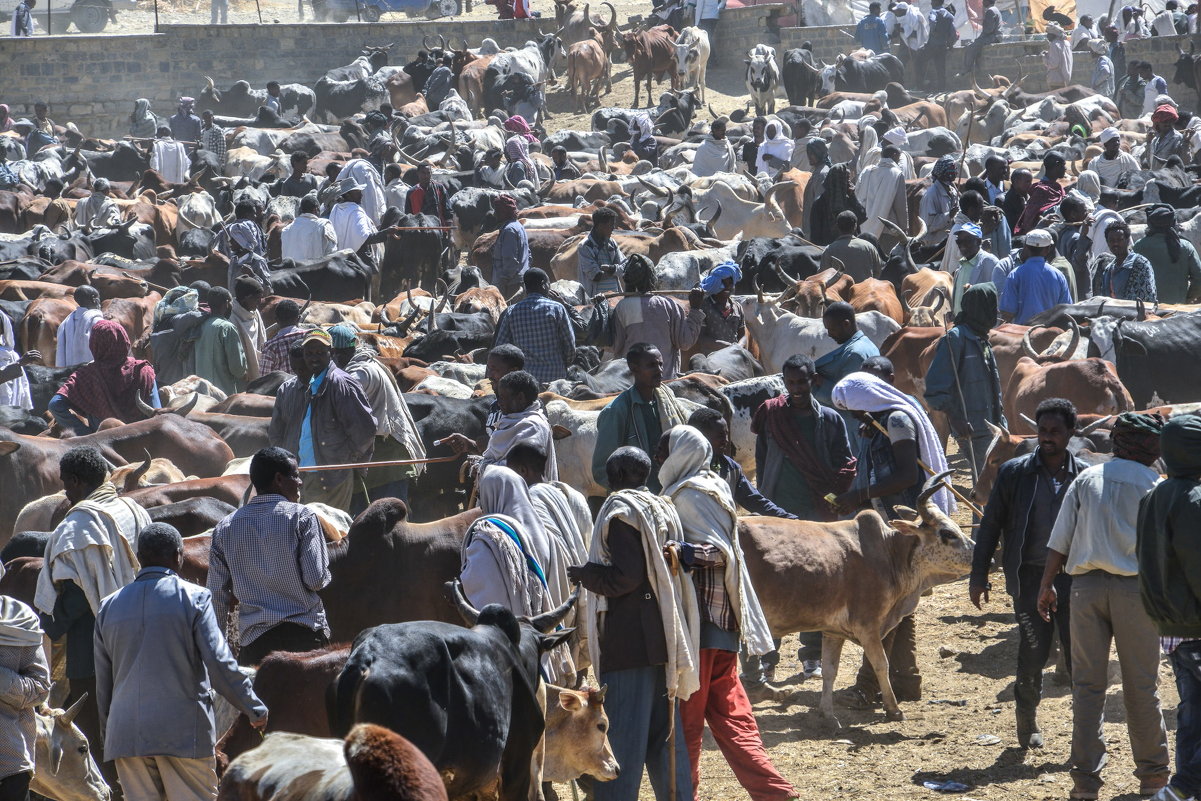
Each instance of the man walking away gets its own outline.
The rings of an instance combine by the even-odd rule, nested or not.
[[[821,269],[837,268],[843,270],[857,283],[869,278],[878,277],[882,262],[879,251],[875,245],[857,236],[858,220],[855,212],[847,210],[839,213],[835,222],[839,237],[828,245],[821,256]],[[842,263],[842,268],[838,267],[835,259]]]
[[[200,334],[195,346],[196,374],[207,379],[228,395],[240,392],[244,387],[248,372],[247,360],[238,328],[230,321],[233,300],[230,291],[222,287],[213,287],[208,293],[210,315],[200,327]]]
[[[622,771],[617,780],[596,784],[595,801],[628,801],[637,797],[644,765],[657,801],[684,801],[695,796],[678,703],[690,697],[699,687],[699,617],[693,585],[685,573],[672,571],[663,555],[667,540],[683,540],[682,524],[672,503],[647,490],[652,468],[649,456],[637,447],[620,447],[604,462],[605,482],[613,490],[598,514],[587,564],[568,567],[568,578],[591,592],[582,625],[599,682],[609,687],[606,712],[623,725],[612,728],[610,744]],[[675,763],[675,797],[671,795],[670,768]],[[674,744],[674,759],[668,749]]]
[[[576,348],[575,334],[565,304],[559,300],[552,298],[548,275],[540,268],[531,268],[523,274],[526,297],[504,311],[499,319],[495,339],[495,345],[520,343],[526,362],[526,369],[543,385],[565,377]]]
[[[90,348],[90,337],[93,325],[103,316],[100,306],[100,295],[94,286],[84,285],[74,289],[73,297],[78,306],[59,327],[57,333],[55,365],[61,367],[87,363],[94,360]]]
[[[51,684],[50,671],[42,647],[43,633],[37,614],[29,606],[7,595],[0,595],[0,676],[5,688],[0,694],[0,799],[7,801],[29,801],[28,788],[35,768],[37,729],[35,709],[47,701]],[[4,574],[4,568],[0,564],[0,580]]]
[[[1143,608],[1156,627],[1162,651],[1167,654],[1175,676],[1180,702],[1177,709],[1175,774],[1151,801],[1186,801],[1201,792],[1201,585],[1197,582],[1201,574],[1201,415],[1182,415],[1167,421],[1161,432],[1159,449],[1168,476],[1142,499],[1139,510],[1137,536],[1138,577]]]
[[[1059,304],[1070,304],[1072,299],[1068,282],[1064,274],[1049,263],[1056,255],[1054,236],[1048,230],[1037,228],[1026,233],[1024,243],[1028,258],[1009,275],[999,307],[1003,320],[1026,326],[1030,319]]]
[[[295,456],[280,448],[272,447],[259,450],[250,461],[250,478],[257,495],[218,524],[213,531],[207,583],[218,625],[225,631],[231,606],[237,601],[240,665],[257,665],[269,652],[278,651],[302,652],[327,646],[329,631],[322,602],[316,593],[330,583],[329,561],[324,538],[316,514],[299,503],[301,480]]]
[[[653,265],[647,257],[636,254],[627,259],[622,280],[627,292],[638,293],[634,296],[622,298],[612,312],[613,334],[612,356],[619,358],[624,357],[630,344],[644,342],[655,346],[664,357],[663,380],[677,378],[682,351],[694,346],[706,317],[702,308],[705,296],[702,288],[696,287],[689,292],[687,311],[673,299],[649,294],[654,290],[656,278]]]
[[[327,219],[317,216],[321,205],[315,193],[301,197],[298,216],[284,228],[281,234],[281,254],[284,259],[291,259],[296,262],[312,261],[334,252],[338,248],[337,234],[331,222]]]
[[[36,6],[36,0],[21,0],[17,5],[13,13],[11,29],[11,35],[15,37],[32,37],[34,30],[32,11]]]
[[[1136,543],[1139,503],[1160,479],[1157,471],[1151,467],[1160,457],[1159,434],[1164,419],[1156,414],[1122,413],[1112,430],[1114,459],[1083,470],[1067,490],[1049,542],[1038,605],[1043,621],[1049,625],[1060,599],[1053,584],[1061,574],[1071,576],[1071,657],[1073,730],[1071,751],[1072,799],[1096,799],[1103,783],[1101,773],[1107,759],[1103,728],[1111,645],[1116,646],[1122,681],[1125,716],[1140,795],[1152,795],[1168,783],[1169,756],[1165,726],[1158,697],[1158,655],[1156,628],[1139,601]]]
[[[492,255],[492,282],[506,299],[513,297],[519,291],[523,276],[530,267],[530,251],[525,228],[517,218],[517,200],[510,194],[506,193],[497,196],[493,202],[494,214],[501,227],[493,246]]]
[[[1043,671],[1052,647],[1052,632],[1057,629],[1064,652],[1071,655],[1070,606],[1071,576],[1061,573],[1054,576],[1054,585],[1059,597],[1054,624],[1039,613],[1039,593],[1048,558],[1047,543],[1069,485],[1086,466],[1066,450],[1076,423],[1076,409],[1065,399],[1048,399],[1039,404],[1035,417],[1038,428],[1038,449],[1029,455],[1011,459],[1001,466],[978,529],[969,583],[969,598],[978,609],[989,600],[991,585],[987,579],[998,542],[1002,548],[1001,564],[1004,574],[1006,591],[1012,598],[1019,635],[1017,673],[1014,688],[1018,742],[1021,748],[1041,748],[1044,740],[1035,716],[1041,697]]]
[[[142,530],[138,538],[138,559],[142,566],[133,582],[104,600],[96,620],[95,641],[98,704],[105,735],[105,760],[114,761],[126,801],[207,801],[215,796],[217,785],[214,750],[217,735],[211,698],[214,689],[250,719],[255,730],[264,731],[268,710],[253,692],[250,679],[240,673],[213,611],[211,592],[178,577],[184,550],[179,532],[170,525],[155,522]]]

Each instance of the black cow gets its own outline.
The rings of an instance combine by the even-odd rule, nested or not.
[[[56,235],[44,226],[37,226],[28,237],[0,242],[0,260],[12,260],[17,262],[29,256],[51,264],[59,264],[67,260],[87,261],[94,253],[94,249],[83,234],[79,232],[70,233],[66,232]]]
[[[1201,316],[1190,314],[1160,320],[1136,321],[1120,321],[1115,330],[1113,342],[1118,376],[1133,398],[1136,408],[1141,409],[1164,403],[1188,403],[1201,398],[1201,371],[1179,368],[1192,363],[1201,344]]]
[[[348,152],[356,148],[366,148],[370,139],[363,127],[352,120],[343,120],[337,132],[324,132],[300,131],[290,135],[280,142],[279,149],[286,153],[301,151],[312,157],[323,151]]]
[[[327,77],[320,78],[314,88],[316,99],[314,113],[317,118],[325,117],[338,121],[354,115],[365,110],[378,108],[380,104],[388,101],[389,95],[382,82],[374,76],[346,81],[333,80]]]
[[[746,349],[736,344],[730,344],[708,354],[695,354],[690,358],[689,367],[690,371],[707,373],[719,376],[731,382],[764,375],[764,369],[760,362]]]
[[[1199,77],[1201,73],[1201,55],[1195,54],[1195,43],[1191,42],[1188,54],[1178,47],[1179,57],[1175,64],[1174,83],[1184,85],[1196,91],[1198,95],[1198,102],[1201,103],[1201,81]]]
[[[807,278],[821,270],[820,261],[823,248],[801,244],[799,240],[790,236],[780,238],[758,237],[741,242],[734,257],[742,269],[742,277],[736,287],[737,292],[743,294],[754,292],[753,280],[757,275],[761,288],[767,290],[785,289],[788,278],[797,279]],[[787,275],[780,276],[777,267]]]
[[[194,258],[201,259],[205,258],[215,237],[214,233],[208,229],[189,229],[179,237],[179,244],[175,251],[182,258]]]
[[[473,440],[483,438],[485,431],[484,425],[492,402],[491,398],[458,399],[421,393],[406,393],[404,397],[427,453],[431,456],[450,455],[449,446],[433,444],[453,433],[461,433]],[[413,503],[410,513],[412,519],[419,522],[440,519],[456,513],[466,502],[466,489],[459,479],[460,462],[432,463],[410,485],[410,499]]]
[[[131,219],[111,229],[103,229],[84,236],[93,253],[98,254],[112,254],[133,260],[142,260],[153,259],[156,254],[154,230],[152,226]]]
[[[542,115],[542,110],[545,106],[545,96],[542,85],[536,83],[532,77],[523,73],[504,73],[490,65],[485,74],[484,87],[484,105],[488,110],[502,109],[509,115],[520,115],[533,125]]]
[[[834,91],[861,92],[875,92],[883,89],[891,82],[901,83],[904,79],[904,66],[898,58],[890,53],[881,53],[863,61],[847,57],[841,60],[834,72]]]
[[[150,168],[150,157],[149,150],[144,150],[128,142],[118,141],[112,151],[105,152],[82,150],[67,156],[63,162],[64,171],[75,169],[90,169],[94,176],[117,181],[133,181],[142,173]]]
[[[385,298],[393,298],[399,292],[402,279],[408,279],[410,286],[418,286],[433,292],[443,259],[444,243],[442,232],[437,230],[401,230],[396,237],[387,239],[381,271],[381,295]],[[394,224],[403,229],[441,226],[441,222],[436,216],[420,214],[414,215],[404,214],[395,219]],[[393,220],[381,220],[381,228]]]
[[[562,607],[532,618],[519,618],[495,603],[477,612],[464,598],[459,583],[453,583],[455,605],[472,628],[431,621],[391,624],[370,629],[359,636],[333,690],[331,729],[335,736],[345,736],[356,722],[375,722],[405,736],[429,758],[447,781],[447,795],[458,798],[499,787],[501,801],[526,801],[531,791],[531,758],[545,728],[537,697],[540,655],[564,641],[572,630],[552,631],[574,604],[578,589]]]
[[[562,130],[551,133],[543,141],[543,152],[549,153],[557,146],[562,146],[569,152],[582,152],[596,153],[603,146],[610,145],[610,138],[603,130],[586,131]]]
[[[20,434],[37,435],[45,431],[49,425],[44,418],[26,411],[20,407],[0,405],[0,427],[8,428]]]
[[[18,258],[6,261],[0,268],[0,280],[39,280],[46,267],[40,259],[34,258]]]
[[[173,526],[185,537],[199,535],[214,528],[220,521],[234,512],[236,508],[225,502],[215,498],[205,496],[190,498],[174,503],[151,507],[147,511],[152,522],[163,522]]]
[[[476,349],[490,346],[496,331],[491,315],[486,312],[468,313],[440,313],[427,318],[430,328],[428,333],[414,340],[404,349],[403,356],[429,362],[448,360]]]
[[[319,259],[308,262],[298,263],[285,259],[282,267],[271,269],[270,278],[272,291],[283,296],[323,301],[339,302],[355,297],[367,299],[371,296],[371,280],[378,270],[353,252],[337,251]]]
[[[498,190],[471,187],[463,190],[450,197],[449,205],[456,228],[455,233],[456,245],[462,250],[469,249],[480,234],[495,230],[499,227],[496,221],[492,205],[495,198],[502,193]],[[522,203],[521,197],[522,193],[531,194],[527,189],[509,193],[519,198],[519,206],[527,206],[536,203],[536,198],[530,198]]]
[[[821,78],[812,52],[807,41],[799,48],[793,48],[785,51],[783,55],[782,80],[790,105],[813,107],[821,93]]]
[[[28,365],[24,368],[30,387],[32,406],[31,413],[37,415],[46,414],[51,399],[75,370],[76,366],[60,367],[46,367],[38,365]]]
[[[197,100],[197,105],[199,109],[236,117],[248,117],[256,115],[257,110],[265,105],[267,100],[267,89],[253,90],[247,81],[240,80],[224,91],[217,89],[212,79],[206,77],[207,86],[200,91]],[[305,115],[315,105],[315,95],[313,90],[301,84],[284,84],[280,86],[281,111],[296,109],[297,115]]]
[[[677,91],[670,91],[664,94],[665,109],[661,103],[655,125],[656,131],[667,136],[673,136],[685,133],[691,125],[694,115],[703,105],[699,97],[698,91],[694,89],[688,89]]]
[[[374,73],[388,65],[388,53],[389,47],[374,47],[368,46],[360,57],[349,65],[328,70],[322,77],[334,81],[346,81],[361,77],[365,68]]]
[[[290,373],[276,371],[262,376],[248,383],[244,392],[275,397],[280,386],[289,379],[293,377]]]
[[[44,556],[46,545],[52,532],[42,532],[31,531],[27,532],[17,532],[0,550],[0,565],[22,557],[35,557],[40,558]]]

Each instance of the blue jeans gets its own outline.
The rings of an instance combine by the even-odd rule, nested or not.
[[[665,680],[665,667],[661,665],[600,673],[600,684],[609,686],[604,708],[610,719],[609,741],[620,768],[620,775],[614,781],[595,783],[595,801],[637,801],[644,764],[657,801],[691,801],[693,794],[690,764],[677,701],[675,713],[676,796],[673,800],[670,793],[669,708]]]
[[[94,433],[97,429],[101,420],[93,421],[89,419],[86,423],[82,421],[71,410],[70,404],[64,396],[56,394],[50,400],[48,408],[56,422],[64,429],[69,431],[78,436]]]
[[[1170,656],[1180,700],[1177,710],[1176,751],[1176,774],[1171,780],[1171,785],[1187,798],[1201,792],[1201,641],[1182,642]]]
[[[217,24],[219,20],[223,24],[228,24],[228,0],[211,0],[211,24]]]

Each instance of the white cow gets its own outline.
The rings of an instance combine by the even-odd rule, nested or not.
[[[86,694],[67,710],[49,708],[36,713],[35,771],[29,790],[59,801],[109,801],[112,794],[90,753],[87,738],[73,721],[86,698]]]
[[[710,56],[710,44],[707,32],[697,27],[685,27],[674,44],[675,48],[676,71],[681,89],[697,88],[698,100],[705,102],[705,93],[707,62]]]
[[[775,113],[776,93],[781,84],[781,78],[774,48],[763,44],[758,44],[749,51],[746,60],[746,85],[750,96],[755,105],[757,116]]]
[[[759,345],[760,360],[765,370],[773,373],[781,371],[785,361],[794,354],[804,354],[816,359],[835,349],[838,344],[826,334],[822,319],[801,317],[781,309],[776,298],[764,299],[750,295],[735,297],[741,308],[750,334]],[[887,337],[902,328],[897,322],[877,311],[856,314],[857,327],[878,347]]]

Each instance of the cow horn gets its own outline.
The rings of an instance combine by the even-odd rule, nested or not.
[[[183,406],[176,409],[172,409],[170,413],[185,417],[194,409],[198,402],[200,396],[198,392],[194,392],[190,401]]]
[[[1079,431],[1083,436],[1091,433],[1095,430],[1100,427],[1111,419],[1112,419],[1113,415],[1107,415],[1089,424]]]
[[[772,185],[763,195],[763,199],[764,205],[768,212],[773,215],[778,219],[784,219],[784,213],[774,198],[774,194],[779,190],[796,185],[791,181],[783,181]]]
[[[830,257],[830,261],[836,263],[836,272],[824,282],[823,289],[827,290],[840,280],[845,273],[845,265],[841,260],[836,257]]]
[[[429,41],[432,37],[428,34],[424,34],[422,39],[423,47],[427,49],[434,49],[430,44],[429,46]]]
[[[707,106],[708,111],[715,120],[721,118],[713,109],[711,103],[708,103]]]
[[[1047,326],[1042,324],[1038,324],[1027,329],[1023,336],[1023,349],[1027,356],[1036,360],[1040,358],[1042,354],[1038,353],[1033,346],[1030,338],[1033,331]]]
[[[936,315],[945,304],[946,300],[946,294],[945,287],[940,286],[936,288],[935,297],[936,304],[931,309],[931,314]]]
[[[157,411],[142,399],[140,393],[135,393],[135,405],[146,418],[153,418]]]
[[[67,726],[71,726],[75,718],[82,708],[84,702],[88,696],[88,692],[85,691],[76,702],[57,716],[57,720]]]
[[[1019,417],[1036,431],[1037,431],[1038,427],[1037,422],[1028,415],[1024,413],[1019,413]]]
[[[607,153],[607,146],[602,145],[599,150],[598,156],[602,172],[607,173],[609,172],[608,161],[606,153]]]
[[[973,75],[972,84],[974,93],[984,100],[988,100],[992,97],[989,95],[980,88],[976,80]]]
[[[670,198],[673,194],[667,190],[647,182],[639,175],[635,178],[641,185],[657,196]]]
[[[614,5],[606,1],[600,2],[600,5],[609,7],[610,12],[610,22],[605,26],[607,30],[616,31],[618,27],[617,24],[617,12]]]
[[[931,499],[947,478],[954,473],[950,469],[929,478],[917,499],[917,508],[923,520],[927,521],[934,516],[934,505]]]
[[[1064,361],[1071,360],[1074,356],[1078,347],[1081,336],[1081,332],[1079,326],[1073,317],[1068,317],[1069,324],[1072,329],[1072,336],[1070,340],[1069,345],[1064,357]]]
[[[756,293],[758,303],[764,303],[765,301],[764,295],[758,279],[758,273],[756,272],[751,279],[752,286]]]
[[[580,585],[577,583],[570,596],[557,608],[531,618],[529,623],[538,631],[545,634],[553,630],[565,617],[577,601],[580,591]]]
[[[718,203],[714,214],[710,220],[704,221],[707,233],[714,239],[719,239],[715,230],[714,226],[722,214],[722,206]],[[697,216],[698,221],[700,221],[699,213]]]
[[[215,83],[213,79],[209,76],[205,76],[205,80],[207,84],[207,88],[211,91],[215,91]]]
[[[469,627],[474,627],[479,621],[480,611],[472,607],[462,591],[462,585],[460,579],[455,579],[446,583],[444,586],[449,594],[452,602],[457,610]]]
[[[780,281],[786,292],[791,288],[795,288],[796,280],[790,277],[782,268],[778,261],[773,259],[770,263],[772,270]]]
[[[127,475],[124,486],[124,492],[130,492],[137,488],[141,479],[148,471],[152,462],[152,458],[148,451],[144,451],[147,457],[145,461],[133,471]]]

